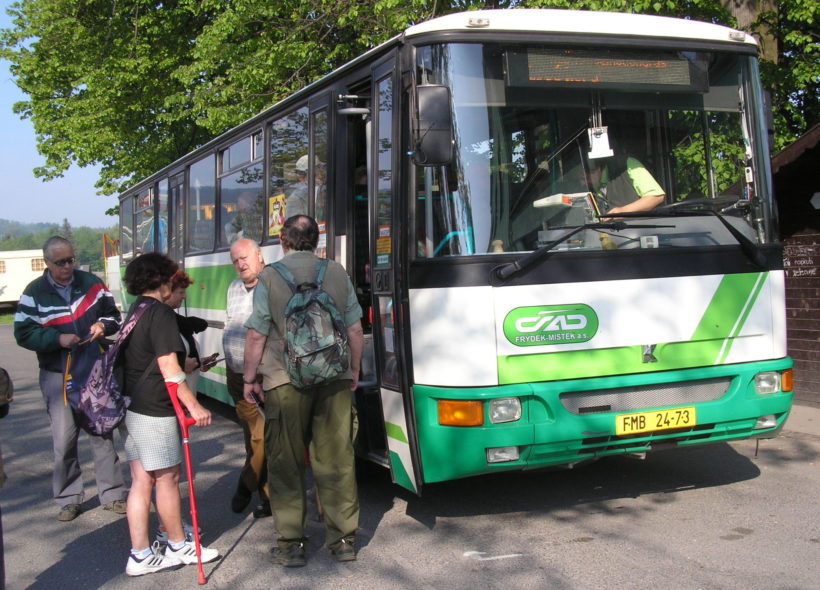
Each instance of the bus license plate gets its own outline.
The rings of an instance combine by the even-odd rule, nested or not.
[[[615,419],[615,427],[616,435],[623,435],[691,427],[696,425],[696,407],[681,407],[679,408],[617,415]]]

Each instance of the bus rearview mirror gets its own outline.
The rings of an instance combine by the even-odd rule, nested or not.
[[[416,165],[425,166],[446,165],[452,161],[453,143],[452,114],[450,91],[448,87],[441,85],[419,85],[417,89],[418,118],[412,158]]]

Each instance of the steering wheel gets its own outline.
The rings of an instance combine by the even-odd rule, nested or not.
[[[699,198],[687,199],[663,206],[657,208],[656,211],[661,212],[683,211],[690,210],[694,211],[703,210],[709,210],[719,212],[726,208],[736,204],[740,200],[739,197],[731,195],[726,195],[713,198]]]

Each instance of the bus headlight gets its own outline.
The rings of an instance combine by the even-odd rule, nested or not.
[[[755,375],[755,391],[759,394],[771,394],[780,391],[780,374],[775,371],[768,371],[766,372],[762,372]]]
[[[516,446],[510,446],[506,447],[487,448],[486,453],[487,463],[495,463],[515,461],[519,459],[519,448]]]
[[[491,400],[489,406],[489,417],[491,423],[500,423],[516,421],[521,418],[521,404],[519,398],[503,398]]]

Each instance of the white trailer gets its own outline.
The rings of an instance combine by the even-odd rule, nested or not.
[[[17,303],[26,286],[33,280],[41,275],[46,268],[42,250],[38,249],[6,251],[0,252],[0,305]]]

